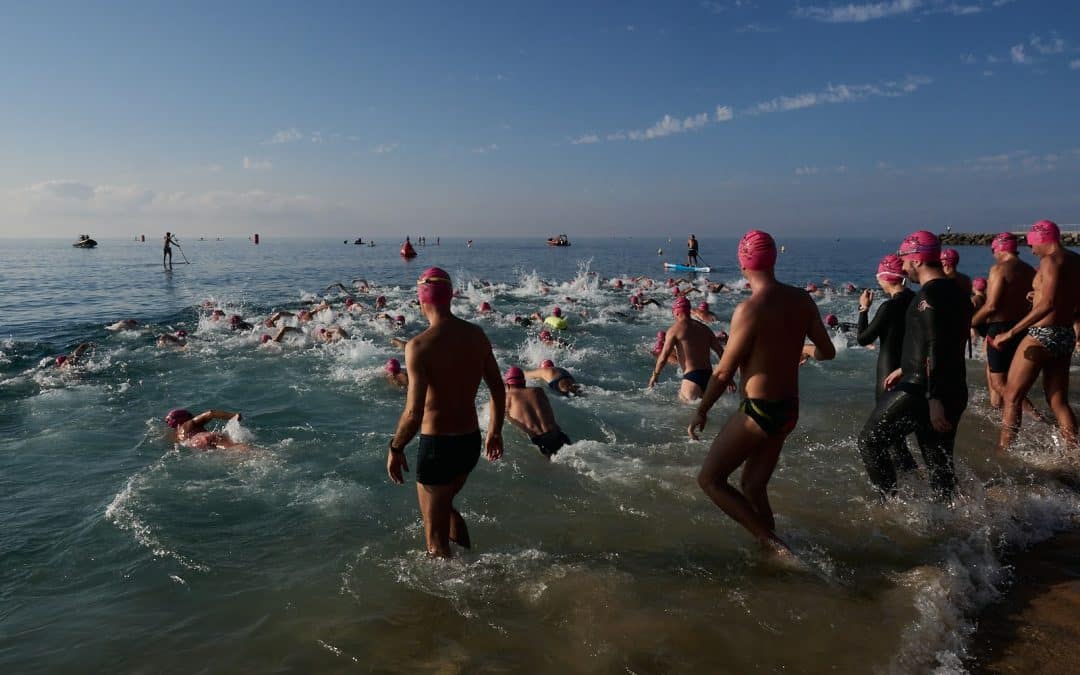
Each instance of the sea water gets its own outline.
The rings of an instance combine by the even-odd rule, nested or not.
[[[684,432],[694,409],[677,401],[678,374],[671,366],[648,391],[653,335],[670,325],[670,295],[662,287],[649,293],[663,305],[635,313],[609,279],[647,275],[664,280],[663,260],[680,262],[681,242],[657,238],[577,240],[571,248],[547,248],[541,240],[444,240],[404,262],[390,240],[373,248],[322,240],[183,240],[172,271],[163,271],[157,245],[104,240],[96,250],[76,250],[63,241],[0,241],[0,672],[310,672],[858,673],[963,672],[975,611],[998,596],[1010,578],[1000,554],[1077,524],[1076,457],[1065,453],[1051,425],[1028,422],[1011,457],[995,456],[998,415],[988,406],[980,354],[969,361],[971,399],[955,449],[961,494],[951,506],[932,503],[923,475],[902,479],[901,498],[883,505],[873,496],[854,441],[872,406],[875,353],[838,334],[836,360],[802,368],[800,425],[789,438],[769,488],[779,532],[805,563],[803,571],[777,567],[701,493],[694,478],[711,440],[738,401],[726,394],[711,411],[704,441],[690,441]],[[422,331],[425,320],[411,303],[419,271],[436,263],[449,271],[461,295],[453,311],[487,330],[501,368],[552,359],[584,384],[585,397],[552,401],[559,423],[574,441],[549,463],[508,423],[504,459],[478,465],[458,499],[475,547],[450,561],[426,558],[414,487],[392,485],[385,474],[386,448],[405,398],[383,378],[382,364],[402,354],[389,341]],[[833,282],[818,302],[822,311],[854,323],[858,298],[840,290],[845,282],[871,287],[877,259],[896,248],[897,238],[883,240],[786,239],[777,274],[791,284]],[[335,311],[317,314],[313,326],[342,324],[351,338],[329,346],[300,337],[260,346],[261,329],[233,334],[211,319],[207,302],[253,321],[343,295],[327,285],[366,277],[388,298],[387,312],[406,316],[404,330]],[[195,451],[171,443],[161,417],[177,406],[240,411],[253,452]],[[567,346],[549,347],[511,319],[560,304],[568,314]],[[733,239],[702,238],[702,259],[715,267],[708,279],[738,286]],[[81,367],[60,371],[48,364],[83,340],[95,345]],[[742,292],[704,293],[707,298],[725,330]],[[960,269],[982,276],[992,260],[985,249],[962,248]],[[187,350],[155,348],[154,335],[183,328],[193,335]],[[111,333],[104,326],[126,317],[140,320],[138,329]],[[476,402],[486,426],[486,389]],[[479,316],[482,301],[493,303],[495,315]]]

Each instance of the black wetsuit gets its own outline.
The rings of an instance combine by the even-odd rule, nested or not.
[[[902,379],[894,389],[883,394],[859,436],[858,447],[871,481],[883,494],[892,494],[896,487],[896,468],[887,450],[899,437],[915,431],[929,475],[931,485],[942,499],[949,499],[955,490],[956,480],[953,464],[953,449],[958,423],[967,403],[965,347],[972,310],[970,300],[957,285],[945,278],[928,281],[909,304],[905,317],[905,329],[901,354]],[[941,401],[952,430],[944,433],[932,429],[929,413],[928,399]]]
[[[901,364],[901,356],[905,332],[906,313],[915,294],[912,290],[904,287],[900,292],[884,301],[878,308],[872,321],[868,320],[868,312],[859,312],[857,326],[857,342],[863,346],[871,345],[875,340],[879,340],[876,376],[875,397],[878,402],[886,391],[884,387],[884,379]],[[901,435],[892,447],[893,451],[893,460],[900,471],[913,471],[918,467],[908,448],[906,438]]]

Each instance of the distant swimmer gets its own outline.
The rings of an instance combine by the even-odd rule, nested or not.
[[[521,368],[514,366],[508,369],[503,378],[506,388],[507,417],[513,425],[523,430],[545,458],[549,459],[565,445],[573,443],[556,422],[554,412],[543,389],[526,387],[526,378]]]
[[[334,325],[329,327],[321,327],[316,334],[316,339],[322,342],[331,343],[349,339],[349,334],[343,328]]]
[[[1034,292],[1032,309],[1010,329],[989,340],[994,345],[1008,342],[1015,337],[1022,337],[1015,352],[1021,357],[1013,360],[1008,372],[999,449],[1006,451],[1020,429],[1022,401],[1042,370],[1045,396],[1057,420],[1066,446],[1073,448],[1077,445],[1077,420],[1068,402],[1070,361],[1077,341],[1075,326],[1077,309],[1080,305],[1080,255],[1062,246],[1059,227],[1049,219],[1034,223],[1027,235],[1027,242],[1040,263],[1032,284]]]
[[[172,267],[172,254],[171,245],[175,244],[175,245],[179,246],[178,242],[175,240],[170,232],[166,232],[163,239],[163,267]]]
[[[408,388],[408,374],[403,370],[399,360],[395,358],[391,358],[387,362],[384,369],[388,381],[397,386],[403,388]]]
[[[857,343],[863,346],[871,346],[875,341],[879,341],[875,382],[875,400],[879,402],[886,391],[884,383],[889,374],[900,367],[906,322],[906,313],[915,293],[905,286],[906,276],[901,258],[893,253],[881,259],[877,268],[876,278],[886,298],[878,308],[872,320],[868,318],[874,295],[873,290],[867,289],[860,295],[857,325]],[[906,437],[900,436],[890,447],[896,467],[899,471],[908,472],[916,470],[917,465],[907,446]]]
[[[580,387],[571,373],[563,368],[555,366],[552,360],[546,358],[538,368],[525,372],[525,378],[530,379],[542,379],[553,393],[564,397],[572,394],[576,396],[581,396]]]
[[[229,328],[234,331],[243,330],[250,330],[254,328],[253,325],[243,320],[243,318],[239,315],[234,314],[229,317]]]
[[[139,329],[140,324],[136,319],[130,318],[120,320],[106,327],[106,330],[114,332]]]
[[[972,280],[972,300],[973,308],[977,311],[983,307],[987,299],[988,279],[983,277],[977,277]]]
[[[702,322],[708,323],[717,321],[719,319],[710,310],[709,302],[703,301],[692,310],[692,318],[696,319]]]
[[[1036,273],[1034,268],[1019,258],[1017,237],[1011,233],[1006,232],[996,235],[990,244],[995,262],[991,268],[985,281],[984,301],[972,317],[972,326],[980,333],[989,338],[986,344],[986,365],[991,405],[997,409],[1003,406],[1009,371],[1020,343],[1020,339],[1001,340],[1001,335],[1012,328],[1032,310],[1026,294],[1031,290]]]
[[[285,317],[291,317],[296,316],[291,312],[283,310],[274,313],[266,319],[264,320],[263,325],[268,328],[274,328],[279,320]]]
[[[648,305],[654,305],[660,307],[660,303],[654,299],[650,298],[645,298],[643,292],[640,291],[630,296],[630,303],[632,308],[639,311],[643,310]]]
[[[960,259],[959,252],[952,248],[942,249],[941,258],[942,269],[947,277],[959,285],[964,292],[966,296],[970,296],[972,292],[972,282],[971,278],[956,269]]]
[[[705,430],[708,412],[739,373],[745,397],[714,440],[698,475],[698,484],[719,508],[745,528],[769,551],[781,557],[792,556],[789,548],[777,537],[774,515],[766,492],[785,440],[797,424],[799,409],[798,367],[806,356],[823,361],[835,357],[835,350],[815,304],[803,290],[777,282],[774,271],[778,251],[771,235],[752,229],[738,243],[738,262],[751,287],[751,296],[736,307],[731,322],[731,337],[687,432],[696,441],[696,430]],[[739,489],[729,484],[729,476],[743,465]],[[804,344],[808,337],[813,345]]]
[[[687,243],[688,250],[687,253],[687,266],[698,266],[698,253],[699,247],[698,242],[694,234],[690,234]]]
[[[481,304],[478,310],[480,314],[489,314],[493,312],[493,309],[490,303],[484,300]]]
[[[188,335],[187,331],[181,329],[172,334],[166,333],[158,336],[156,342],[156,346],[160,348],[171,347],[183,349],[187,346],[187,339]]]
[[[78,365],[86,351],[90,349],[93,345],[92,343],[81,343],[69,354],[64,354],[55,356],[54,363],[57,368],[65,369],[74,367]]]
[[[182,445],[199,450],[223,449],[250,450],[254,448],[246,444],[234,441],[226,432],[212,432],[205,429],[205,425],[214,420],[242,420],[241,414],[237,412],[229,412],[217,410],[208,410],[196,416],[185,409],[178,408],[169,411],[164,419],[167,426],[175,431],[177,441]]]
[[[453,541],[466,548],[471,546],[465,521],[452,503],[478,461],[483,442],[489,462],[503,455],[502,429],[505,413],[505,388],[489,340],[481,328],[456,317],[450,312],[453,288],[449,274],[434,266],[422,274],[417,283],[417,292],[422,311],[431,326],[408,342],[405,351],[409,380],[406,405],[388,449],[387,472],[393,483],[402,484],[408,467],[404,449],[419,430],[420,434],[416,472],[418,500],[424,523],[427,552],[433,556],[449,558],[452,554],[449,543]],[[491,394],[489,422],[486,441],[482,440],[474,401],[482,378]]]
[[[900,366],[886,377],[883,387],[888,391],[882,395],[859,435],[858,447],[870,481],[883,498],[896,493],[897,471],[889,450],[902,437],[914,431],[937,499],[944,501],[951,499],[956,487],[953,453],[958,426],[968,400],[965,351],[972,311],[968,293],[943,273],[939,237],[927,231],[918,231],[908,236],[901,244],[897,254],[902,259],[905,276],[921,285],[920,291],[909,303],[906,315]]]
[[[681,400],[687,402],[699,399],[708,384],[712,371],[710,349],[722,357],[723,350],[712,331],[706,326],[690,317],[690,302],[684,297],[678,297],[671,308],[676,322],[666,331],[664,346],[657,358],[655,366],[648,383],[649,388],[653,387],[666,364],[672,351],[676,353],[683,372],[679,395]]]
[[[655,342],[650,350],[650,353],[654,358],[659,356],[663,352],[666,341],[666,331],[657,331]],[[674,349],[669,353],[667,363],[676,366],[679,364],[678,356]]]

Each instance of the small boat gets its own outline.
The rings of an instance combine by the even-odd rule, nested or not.
[[[400,249],[400,255],[402,258],[409,259],[414,258],[418,255],[416,251],[411,244],[407,241]]]
[[[363,245],[364,242],[363,242],[362,238],[358,238],[352,243],[355,245]]]
[[[97,242],[88,235],[84,234],[79,236],[79,240],[73,244],[73,247],[88,249],[97,247]]]
[[[566,234],[561,234],[556,237],[552,237],[547,239],[547,246],[554,246],[563,247],[571,245]]]
[[[693,266],[680,264],[664,263],[664,268],[669,270],[706,273],[711,272],[711,267],[705,266]]]

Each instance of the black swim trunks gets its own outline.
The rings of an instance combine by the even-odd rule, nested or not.
[[[1021,340],[1018,337],[1003,343],[998,342],[993,345],[988,343],[986,352],[987,362],[991,373],[1007,373]],[[994,337],[1009,330],[1014,326],[1016,322],[987,322],[986,327],[986,336]]]
[[[704,368],[691,371],[683,374],[683,379],[688,380],[698,385],[703,391],[707,386],[712,373],[711,369]]]
[[[478,462],[482,446],[480,430],[468,434],[432,436],[421,434],[417,453],[416,470],[416,481],[425,485],[441,485],[449,483],[461,476],[469,474]]]
[[[752,419],[768,436],[785,435],[791,432],[797,424],[799,413],[799,400],[796,396],[792,398],[775,401],[746,398],[740,403],[739,410]]]
[[[560,430],[554,430],[530,438],[531,442],[537,446],[542,454],[549,457],[553,455],[565,445],[573,443],[566,434]]]
[[[1073,326],[1069,325],[1055,325],[1053,326],[1037,326],[1028,328],[1028,334],[1041,344],[1050,354],[1054,359],[1069,357],[1074,351],[1077,339],[1077,335]]]

